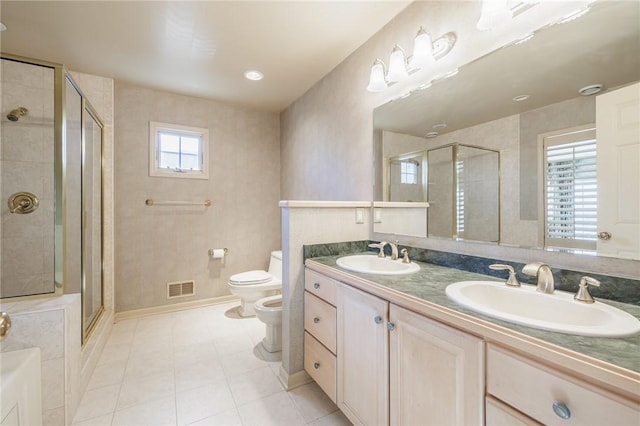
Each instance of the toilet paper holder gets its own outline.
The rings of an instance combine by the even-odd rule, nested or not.
[[[221,249],[217,249],[209,248],[208,253],[209,257],[214,258],[222,258],[227,255],[228,251],[228,247],[227,249],[226,247]]]

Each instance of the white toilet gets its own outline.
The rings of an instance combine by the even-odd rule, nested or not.
[[[241,305],[239,311],[239,315],[243,317],[255,316],[254,306],[255,302],[265,297],[275,295],[281,291],[282,285],[282,251],[272,251],[268,271],[259,270],[255,270],[239,273],[231,276],[228,283],[231,293],[241,298]]]
[[[278,352],[282,350],[282,294],[259,299],[255,304],[254,308],[257,318],[264,323],[266,331],[262,343],[265,350],[270,353]]]

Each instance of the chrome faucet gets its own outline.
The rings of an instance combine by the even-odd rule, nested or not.
[[[537,277],[537,291],[548,294],[552,294],[555,290],[554,285],[554,280],[552,272],[549,266],[540,262],[532,262],[524,266],[522,272],[528,275]]]
[[[392,243],[389,243],[389,244],[391,248],[391,260],[397,260],[398,258],[398,248],[397,246],[399,242],[400,241],[396,240]]]
[[[378,257],[384,258],[385,257],[384,248],[388,243],[385,241],[383,241],[379,243],[371,243],[367,246],[371,248],[378,248],[379,250]]]

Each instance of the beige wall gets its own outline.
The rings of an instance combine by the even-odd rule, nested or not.
[[[280,171],[279,123],[277,114],[252,111],[202,99],[158,91],[117,82],[115,89],[115,202],[116,312],[209,298],[228,294],[227,283],[229,275],[246,270],[267,268],[270,250],[280,249],[279,175]],[[149,121],[153,121],[208,128],[210,141],[210,176],[208,180],[149,177]],[[196,296],[166,300],[166,282],[196,280]],[[197,207],[145,206],[147,197],[159,201],[197,201],[212,200],[212,207]],[[225,260],[209,260],[207,249],[227,247],[229,251]]]

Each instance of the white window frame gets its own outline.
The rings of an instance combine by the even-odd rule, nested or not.
[[[169,177],[176,178],[205,179],[209,179],[209,130],[205,128],[200,128],[173,124],[150,121],[149,128],[149,176],[154,177]],[[175,169],[161,168],[160,165],[159,133],[164,131],[192,137],[197,137],[200,141],[200,150],[201,170]]]
[[[540,176],[542,176],[540,196],[541,215],[538,216],[542,219],[540,229],[541,239],[546,249],[564,249],[586,251],[595,250],[596,242],[590,240],[565,238],[567,239],[549,238],[547,230],[548,223],[547,206],[547,146],[554,146],[572,143],[596,138],[595,126],[591,124],[573,128],[560,130],[539,135],[539,145],[542,160],[540,164]]]

